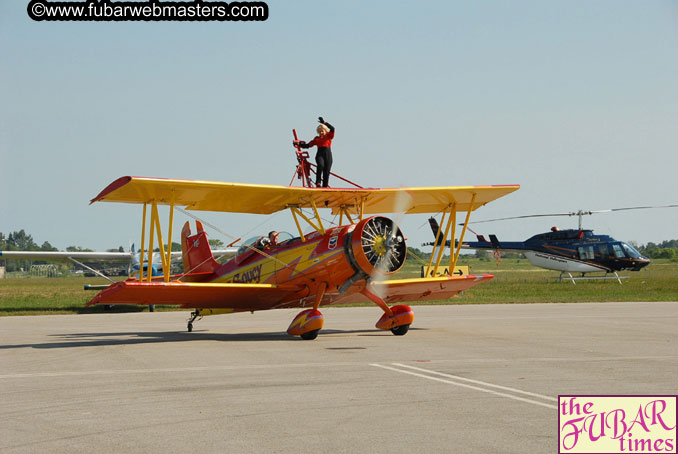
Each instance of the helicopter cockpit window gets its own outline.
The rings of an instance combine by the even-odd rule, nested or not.
[[[609,251],[608,253],[608,248],[607,244],[600,244],[598,247],[599,252],[601,257],[601,259],[606,260],[608,257]]]
[[[630,245],[626,243],[622,243],[623,248],[626,253],[630,258],[637,259],[641,258],[641,254],[634,248]]]
[[[619,244],[613,244],[612,246],[614,251],[615,257],[620,258],[624,258],[625,256],[624,252]]]
[[[588,246],[586,247],[578,247],[578,250],[580,259],[585,260],[593,260],[595,256],[594,250],[593,246]]]

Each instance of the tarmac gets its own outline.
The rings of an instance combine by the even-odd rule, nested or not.
[[[181,453],[287,453],[291,452],[362,453],[462,452],[467,453],[558,453],[558,394],[678,394],[678,302],[648,303],[612,303],[414,306],[415,321],[407,335],[398,337],[373,327],[382,312],[376,307],[324,308],[325,326],[316,340],[303,341],[284,332],[298,310],[281,310],[207,317],[195,323],[193,333],[186,332],[187,312],[168,312],[0,318],[0,451],[4,453]]]

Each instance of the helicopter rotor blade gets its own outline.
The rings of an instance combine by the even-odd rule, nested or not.
[[[538,214],[518,216],[492,219],[479,221],[468,222],[471,224],[475,224],[491,222],[507,220],[540,217],[565,216],[572,216],[577,214],[575,213],[554,213],[552,214]],[[459,225],[463,225],[461,222]]]
[[[611,211],[623,211],[627,210],[646,209],[668,208],[678,208],[678,205],[673,205],[651,206],[630,207],[620,208],[615,208],[608,210]]]
[[[569,216],[577,216],[590,215],[600,213],[605,213],[610,212],[643,209],[674,208],[678,208],[678,205],[674,204],[672,205],[650,206],[628,207],[616,208],[600,210],[580,210],[576,212],[562,213],[538,214],[500,218],[470,222],[470,224],[475,224],[499,221],[516,219],[520,219],[542,217]]]

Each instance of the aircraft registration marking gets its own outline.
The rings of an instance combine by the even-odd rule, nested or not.
[[[261,271],[262,265],[260,264],[241,273],[238,273],[233,276],[232,282],[237,283],[259,283],[261,278]]]

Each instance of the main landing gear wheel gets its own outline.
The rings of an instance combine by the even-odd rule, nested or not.
[[[189,321],[187,327],[188,332],[192,332],[193,328],[193,326],[192,322]]]
[[[305,340],[311,340],[316,339],[320,330],[323,326],[324,320],[322,313],[315,309],[308,309],[299,313],[293,320],[287,330],[287,333],[294,336],[299,336]]]
[[[402,336],[407,333],[411,324],[414,320],[414,315],[410,306],[404,305],[398,305],[394,306],[389,309],[379,298],[368,292],[364,294],[369,297],[371,294],[375,299],[372,300],[376,302],[381,301],[385,312],[375,326],[379,329],[386,330],[390,330],[395,336]],[[386,312],[387,308],[389,312]]]
[[[312,340],[316,339],[320,330],[318,329],[316,330],[310,331],[300,335],[300,337],[304,340]]]
[[[391,331],[394,335],[398,336],[402,336],[406,334],[408,332],[410,325],[406,324],[407,325],[403,325],[392,328]]]

